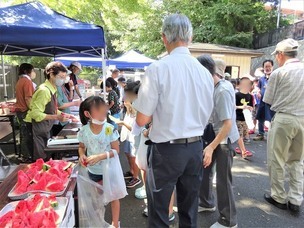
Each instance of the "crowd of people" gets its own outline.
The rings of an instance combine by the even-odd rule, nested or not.
[[[109,156],[114,158],[114,151],[123,152],[126,156],[130,170],[124,174],[127,188],[133,188],[143,182],[143,186],[135,190],[135,197],[139,199],[148,199],[147,207],[142,213],[148,217],[148,227],[169,227],[169,223],[175,219],[173,204],[176,197],[180,227],[197,227],[197,213],[219,211],[219,219],[210,227],[237,227],[237,210],[234,197],[232,172],[233,158],[238,153],[242,158],[249,159],[253,155],[244,145],[250,143],[249,134],[255,133],[255,126],[258,125],[258,134],[252,139],[256,141],[265,139],[265,128],[268,132],[267,152],[271,193],[263,195],[267,202],[281,209],[288,209],[293,213],[298,213],[303,200],[304,119],[304,104],[301,99],[304,95],[304,65],[296,57],[299,43],[291,39],[284,40],[277,45],[274,54],[280,68],[273,70],[274,62],[268,59],[263,62],[263,76],[259,78],[246,75],[236,81],[225,78],[225,62],[205,54],[196,59],[189,53],[188,46],[192,39],[192,24],[186,16],[179,14],[168,15],[162,24],[162,39],[169,55],[151,64],[140,81],[131,81],[119,76],[119,70],[113,70],[111,76],[101,84],[101,89],[109,95],[106,101],[98,96],[92,96],[83,100],[77,84],[77,78],[82,66],[77,62],[73,62],[68,70],[61,62],[52,62],[45,67],[46,81],[35,89],[32,79],[35,77],[34,68],[31,64],[21,64],[19,73],[20,78],[17,84],[17,115],[21,125],[22,149],[24,158],[35,159],[39,158],[48,159],[44,151],[48,139],[59,132],[68,121],[78,121],[70,113],[69,106],[80,106],[79,111],[80,120],[83,125],[78,135],[79,145],[79,161],[82,166],[87,167],[90,179],[103,185],[103,161]],[[119,198],[111,202],[112,216],[112,226],[119,227],[120,207]],[[288,193],[284,187],[284,179],[287,166],[290,176]],[[217,205],[212,188],[215,174]],[[233,149],[232,144],[237,142],[238,147]],[[272,122],[266,128],[265,121]]]

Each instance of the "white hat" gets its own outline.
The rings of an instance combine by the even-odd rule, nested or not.
[[[297,51],[299,46],[298,42],[296,40],[289,38],[287,39],[286,39],[282,41],[277,44],[275,50],[272,54],[273,55],[277,53],[277,52],[281,52],[285,53],[288,52]]]
[[[69,65],[75,66],[81,70],[82,70],[82,67],[80,63],[75,61],[73,62]]]
[[[222,77],[225,77],[225,72],[226,66],[225,62],[221,59],[214,59],[215,65],[215,73]]]

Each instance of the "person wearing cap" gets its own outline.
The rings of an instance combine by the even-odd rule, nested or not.
[[[67,82],[69,83],[65,83],[65,86],[68,92],[73,94],[73,98],[75,90],[80,99],[82,99],[82,96],[79,90],[77,79],[78,76],[82,70],[82,67],[80,63],[78,62],[72,62],[69,67],[68,69],[70,72],[69,76],[71,81],[74,83]]]
[[[271,128],[268,134],[268,163],[270,179],[270,195],[265,193],[264,197],[267,202],[281,209],[288,209],[293,213],[299,213],[301,205],[303,201],[303,182],[304,178],[303,174],[304,144],[304,104],[303,100],[304,94],[304,64],[296,58],[298,51],[298,42],[292,39],[286,39],[277,44],[274,54],[279,66],[270,76],[265,94],[263,100],[266,103],[271,105],[271,110],[276,112],[271,124]],[[289,174],[289,191],[287,192],[284,187],[285,175],[285,167],[287,166]]]
[[[169,227],[169,205],[172,194],[176,186],[179,221],[179,227],[197,227],[197,214],[199,189],[202,176],[203,143],[202,136],[213,109],[213,95],[214,87],[211,75],[190,53],[188,46],[192,39],[192,26],[190,20],[183,14],[171,14],[163,21],[162,36],[163,42],[169,54],[168,56],[152,63],[147,69],[142,79],[142,84],[139,90],[138,98],[134,101],[133,106],[137,111],[136,128],[141,127],[153,121],[153,126],[149,134],[152,145],[148,152],[149,163],[147,172],[147,176],[148,220],[148,227]]]
[[[240,138],[236,124],[235,97],[234,88],[230,82],[224,79],[226,65],[223,60],[213,60],[210,55],[203,55],[197,58],[201,64],[209,70],[214,81],[215,90],[213,95],[214,109],[210,120],[212,121],[211,126],[208,126],[205,131],[203,136],[205,144],[203,166],[204,164],[203,177],[200,188],[198,212],[213,212],[216,210],[215,201],[212,188],[213,184],[214,169],[214,165],[216,162],[216,172],[217,178],[216,187],[218,211],[220,215],[218,221],[210,227],[237,227],[237,218],[235,202],[232,184],[232,170],[234,152],[230,145]]]
[[[114,69],[110,72],[112,73],[111,76],[111,77],[117,81],[119,76],[120,71],[118,69]]]

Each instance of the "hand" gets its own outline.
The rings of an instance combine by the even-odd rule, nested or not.
[[[203,163],[204,168],[206,168],[210,165],[212,161],[212,157],[214,150],[211,146],[208,146],[204,149],[203,154],[204,154]]]
[[[260,97],[262,97],[260,92],[257,93],[257,98],[260,99],[262,98]]]
[[[98,155],[92,155],[87,158],[87,160],[86,160],[88,165],[92,166],[101,161],[102,160],[103,160],[102,156],[100,154]]]
[[[148,138],[149,134],[149,129],[148,131],[147,129],[143,131],[143,133],[144,137]]]
[[[61,122],[68,122],[69,118],[70,117],[64,114],[60,114],[58,115],[57,116],[57,120],[59,120]]]
[[[80,166],[87,167],[87,159],[86,155],[81,155],[79,158],[79,163],[82,165]]]

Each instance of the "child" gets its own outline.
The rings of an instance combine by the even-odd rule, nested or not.
[[[254,134],[256,130],[256,126],[257,122],[256,116],[258,108],[260,101],[258,94],[259,94],[260,90],[258,86],[259,80],[256,76],[253,82],[253,89],[251,93],[254,99],[254,107],[252,112],[254,127],[255,128],[249,131],[250,134]]]
[[[251,157],[252,153],[251,152],[246,150],[244,143],[244,137],[249,134],[248,133],[248,129],[243,112],[244,109],[248,109],[251,111],[253,108],[253,101],[252,96],[250,92],[252,88],[252,81],[247,77],[244,77],[240,79],[239,89],[241,91],[236,93],[236,116],[237,124],[240,136],[239,140],[238,141],[239,148],[236,148],[236,153],[242,154],[242,158]]]
[[[81,103],[79,113],[81,122],[84,125],[81,129],[78,134],[79,144],[79,161],[82,166],[87,166],[90,179],[101,184],[103,179],[103,162],[107,157],[106,152],[109,152],[111,158],[115,156],[112,149],[119,152],[119,143],[118,141],[119,135],[112,125],[106,122],[106,118],[108,110],[107,106],[104,100],[97,96],[91,96]],[[119,200],[111,201],[112,217],[112,225],[117,228],[119,225],[120,203]]]
[[[121,135],[122,149],[126,155],[129,163],[130,171],[125,174],[125,179],[130,180],[126,183],[127,188],[132,188],[140,184],[142,182],[139,178],[139,169],[135,161],[136,158],[135,153],[138,147],[139,143],[139,136],[135,136],[131,134],[133,124],[135,120],[136,114],[136,110],[132,106],[132,102],[137,98],[137,94],[140,86],[140,81],[134,82],[128,82],[125,87],[124,92],[125,90],[125,100],[124,104],[127,111],[124,120],[117,125],[122,126]]]
[[[108,94],[108,107],[110,111],[112,116],[118,119],[120,119],[120,112],[121,110],[119,101],[119,97],[118,95],[113,88],[112,84],[107,80],[106,83],[106,91]],[[117,125],[115,123],[111,123],[114,125],[115,129],[117,129]],[[101,86],[103,86],[102,84]]]

